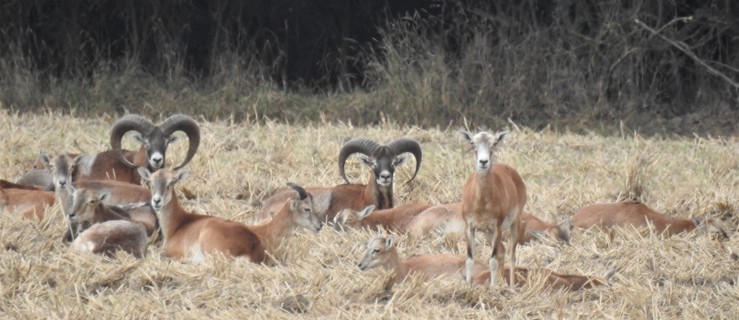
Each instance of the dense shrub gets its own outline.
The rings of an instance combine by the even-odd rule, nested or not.
[[[323,119],[373,123],[388,118],[401,122],[425,125],[447,125],[467,116],[475,124],[499,125],[509,119],[532,127],[555,126],[575,128],[607,127],[621,119],[633,127],[649,127],[646,131],[703,130],[712,127],[731,131],[737,117],[739,66],[739,3],[732,1],[679,1],[575,0],[554,2],[537,0],[480,2],[472,1],[207,1],[185,0],[155,1],[70,0],[72,1],[4,0],[0,16],[0,101],[4,106],[19,110],[62,108],[87,113],[132,111],[163,114],[175,110],[200,113],[208,117],[271,117],[289,120]],[[658,30],[657,36],[635,22],[635,18]]]

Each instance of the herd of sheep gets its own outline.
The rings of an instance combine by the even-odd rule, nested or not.
[[[508,133],[460,132],[474,154],[474,165],[462,189],[462,202],[435,205],[424,203],[395,205],[393,197],[395,170],[413,156],[415,160],[415,170],[410,180],[416,178],[422,163],[422,147],[415,139],[399,138],[385,145],[366,138],[355,138],[346,142],[339,151],[339,172],[347,183],[335,186],[304,187],[291,183],[264,200],[255,225],[194,213],[179,204],[176,186],[189,175],[184,168],[196,154],[200,141],[200,127],[191,117],[179,114],[171,116],[158,125],[139,115],[129,114],[118,119],[111,129],[110,141],[111,149],[94,154],[78,154],[40,155],[45,168],[30,170],[16,183],[0,179],[0,209],[31,219],[42,219],[46,210],[58,201],[67,219],[68,229],[62,240],[70,243],[73,249],[107,255],[120,250],[144,259],[152,239],[162,241],[160,250],[168,258],[201,261],[215,253],[260,264],[299,228],[318,233],[327,222],[338,232],[348,228],[365,228],[417,235],[457,233],[466,236],[467,257],[449,254],[421,255],[403,258],[398,255],[393,237],[376,237],[367,242],[365,255],[358,265],[361,270],[382,267],[394,272],[396,281],[403,281],[411,274],[433,278],[440,276],[495,286],[499,276],[510,285],[519,284],[536,271],[550,287],[574,290],[605,284],[613,271],[602,278],[558,273],[550,270],[528,268],[516,265],[516,246],[539,238],[568,243],[572,227],[650,226],[658,232],[668,235],[695,229],[728,237],[717,223],[709,219],[682,219],[658,213],[642,203],[634,201],[588,205],[558,224],[543,221],[524,211],[528,195],[525,183],[514,167],[496,162],[495,153]],[[372,171],[366,184],[350,183],[345,174],[345,164],[350,155],[361,153],[360,161]],[[171,169],[165,168],[167,147],[178,140],[177,131],[185,132],[189,141],[185,160]],[[486,265],[474,260],[476,232],[484,234],[493,251]],[[135,151],[121,149],[122,138],[130,131],[141,146]],[[507,239],[507,253],[503,244]]]

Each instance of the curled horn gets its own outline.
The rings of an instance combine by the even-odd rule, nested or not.
[[[380,147],[380,145],[373,141],[365,138],[355,138],[345,143],[340,151],[338,164],[339,164],[340,175],[342,176],[347,183],[350,183],[345,174],[345,162],[349,156],[355,153],[361,153],[372,158],[376,152]]]
[[[157,127],[147,119],[137,114],[130,114],[122,117],[114,124],[111,133],[110,141],[111,147],[114,151],[117,151],[122,162],[131,167],[137,167],[133,163],[129,162],[123,155],[121,148],[121,142],[123,135],[130,131],[135,131],[144,136],[148,135]]]
[[[200,140],[200,134],[199,127],[195,121],[191,117],[180,114],[175,114],[166,119],[160,126],[162,133],[167,137],[171,136],[176,131],[183,131],[188,136],[189,142],[188,150],[184,161],[172,169],[176,170],[182,168],[193,158],[199,146]]]
[[[307,198],[308,196],[308,194],[306,190],[302,187],[294,183],[290,182],[288,182],[287,185],[291,188],[295,190],[299,195],[300,200],[303,200]]]
[[[387,145],[395,154],[395,156],[399,155],[405,152],[409,152],[415,157],[416,163],[416,167],[413,176],[409,179],[407,183],[412,181],[414,179],[420,168],[422,159],[422,151],[420,146],[417,141],[409,138],[400,138]]]

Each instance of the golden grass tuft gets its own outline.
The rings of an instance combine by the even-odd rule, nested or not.
[[[518,259],[522,265],[602,277],[611,270],[618,270],[606,286],[571,293],[546,290],[542,277],[532,277],[527,284],[512,291],[482,287],[470,288],[460,281],[413,279],[393,286],[392,275],[383,270],[359,271],[356,265],[368,240],[378,233],[363,230],[340,233],[326,227],[319,233],[300,232],[273,253],[276,262],[265,265],[232,262],[219,256],[200,264],[161,257],[159,244],[151,246],[145,259],[138,261],[123,252],[111,258],[75,253],[60,241],[66,228],[59,206],[50,207],[43,221],[26,221],[4,211],[0,219],[0,318],[291,318],[297,316],[320,318],[507,318],[729,318],[738,313],[737,218],[739,177],[736,173],[739,139],[635,138],[534,131],[515,127],[499,153],[499,161],[511,164],[522,174],[530,195],[526,210],[546,220],[560,220],[584,205],[608,200],[616,193],[639,197],[657,210],[685,217],[709,216],[722,222],[731,239],[722,243],[705,234],[687,233],[671,237],[632,228],[617,228],[611,232],[574,230],[570,246],[539,241],[519,248]],[[443,203],[460,200],[460,187],[470,170],[471,157],[455,131],[393,125],[392,121],[374,127],[354,127],[348,124],[287,125],[275,122],[259,123],[202,122],[202,146],[187,169],[192,172],[180,190],[190,190],[190,200],[179,194],[184,206],[204,214],[216,215],[251,224],[262,200],[289,180],[306,186],[342,184],[335,161],[341,144],[348,138],[363,136],[386,142],[403,135],[421,139],[425,158],[418,176],[409,188],[403,184],[412,174],[413,161],[397,171],[396,203],[422,202]],[[42,151],[53,154],[69,150],[95,151],[107,148],[109,128],[115,119],[108,117],[85,119],[53,113],[36,116],[1,113],[0,125],[4,138],[0,143],[0,177],[11,180],[18,178]],[[465,252],[459,236],[435,236],[419,239],[396,234],[400,255]],[[367,170],[351,157],[346,167],[350,181],[366,182]],[[184,156],[186,144],[175,144],[167,158],[173,163]],[[128,149],[135,145],[125,138]]]

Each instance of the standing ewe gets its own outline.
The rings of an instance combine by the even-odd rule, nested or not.
[[[519,227],[521,214],[527,199],[526,187],[522,179],[515,169],[507,165],[495,163],[493,152],[508,132],[502,132],[495,135],[485,132],[478,133],[473,136],[466,132],[461,132],[463,137],[470,143],[475,152],[475,169],[464,184],[462,198],[462,214],[467,225],[466,234],[467,251],[466,272],[466,281],[472,282],[474,262],[473,255],[475,232],[480,231],[484,233],[492,246],[492,254],[489,260],[489,267],[491,272],[490,283],[491,287],[495,285],[497,272],[503,270],[504,262],[502,239],[503,230],[509,230],[510,234],[508,245],[511,262],[511,269],[515,271],[515,252],[520,231]],[[509,273],[509,285],[514,283],[513,273]]]

